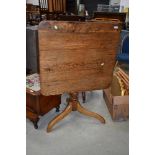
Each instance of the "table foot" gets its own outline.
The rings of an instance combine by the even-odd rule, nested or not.
[[[68,105],[62,113],[61,113],[52,120],[50,121],[47,128],[47,132],[51,132],[52,131],[52,127],[58,122],[68,115],[72,110],[72,105],[70,102]]]
[[[100,115],[94,112],[89,111],[85,108],[78,102],[77,105],[77,111],[81,113],[82,114],[86,115],[87,116],[93,117],[97,119],[102,123],[105,123],[105,119]]]

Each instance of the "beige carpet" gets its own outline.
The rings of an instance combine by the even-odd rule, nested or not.
[[[128,155],[129,153],[129,128],[128,130],[129,125],[128,121],[124,122],[114,122],[112,121],[104,100],[102,96],[102,91],[98,90],[99,91],[87,92],[86,99],[86,103],[82,105],[93,111],[97,112],[103,116],[106,120],[105,126],[95,119],[82,115],[77,112],[73,112],[62,121],[55,125],[52,133],[46,133],[46,128],[49,121],[57,114],[54,109],[44,116],[40,120],[38,124],[39,128],[38,130],[34,129],[33,125],[28,119],[27,122],[27,151],[27,155]],[[63,94],[62,99],[61,112],[65,107],[67,94]],[[80,98],[81,101],[81,95]]]

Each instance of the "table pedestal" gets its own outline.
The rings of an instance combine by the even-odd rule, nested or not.
[[[51,132],[52,131],[52,127],[58,122],[68,115],[71,111],[77,111],[87,116],[93,117],[97,119],[102,123],[105,123],[105,119],[103,117],[96,113],[89,111],[86,109],[79,103],[78,98],[78,93],[70,93],[70,97],[68,101],[68,104],[64,111],[57,116],[52,120],[49,123],[47,128],[47,132]]]

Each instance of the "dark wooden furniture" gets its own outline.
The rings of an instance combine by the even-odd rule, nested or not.
[[[70,14],[78,15],[78,9],[77,11],[78,7],[77,4],[77,0],[66,0],[66,12]]]
[[[121,23],[122,21],[122,27],[125,28],[126,14],[126,13],[112,12],[99,12],[95,11],[93,15],[93,18],[96,18],[94,19],[99,18],[103,18],[108,20],[112,19],[116,19],[120,21]]]
[[[26,92],[26,117],[32,121],[34,125],[34,126],[37,130],[38,126],[37,124],[39,120],[39,116],[43,116],[44,115],[51,110],[51,109],[56,108],[57,113],[59,110],[59,106],[61,103],[61,95],[56,95],[44,96],[39,92],[41,91],[38,91],[36,92],[29,89],[27,89]]]
[[[99,120],[100,122],[105,123],[105,121],[103,117],[93,112],[88,111],[88,110],[81,106],[77,98],[77,92],[85,91],[90,90],[94,90],[107,88],[111,84],[113,70],[115,63],[116,52],[118,47],[120,36],[120,31],[121,27],[119,22],[111,22],[113,21],[105,22],[99,21],[77,22],[69,21],[71,22],[63,21],[44,21],[39,24],[39,53],[40,71],[40,75],[41,93],[46,96],[60,94],[66,92],[70,93],[70,97],[68,100],[68,105],[64,111],[56,117],[48,124],[47,131],[50,132],[55,124],[66,116],[72,111],[76,110],[85,115],[93,117]]]
[[[30,4],[26,4],[26,24],[29,25],[38,25],[40,21],[40,17],[39,6]]]
[[[66,0],[39,0],[40,16],[41,20],[43,20],[43,17],[41,16],[45,15],[47,20],[56,20],[57,18],[60,14],[64,14],[66,11]]]
[[[57,18],[58,21],[85,21],[86,19],[86,17],[84,16],[70,15],[59,15]]]
[[[126,18],[126,13],[111,12],[96,12],[98,11],[94,12],[93,18],[103,18],[114,19],[118,19],[122,22],[125,22]]]
[[[48,0],[49,6],[49,12],[66,12],[66,0]]]

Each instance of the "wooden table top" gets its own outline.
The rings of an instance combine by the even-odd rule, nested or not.
[[[41,93],[44,95],[52,95],[61,94],[65,92],[77,92],[82,91],[102,89],[106,88],[110,85],[112,78],[113,70],[115,63],[115,59],[120,37],[120,29],[121,31],[120,23],[116,21],[107,21],[109,22],[101,21],[90,21],[86,22],[68,21],[44,21],[39,24],[39,53],[40,75]]]

